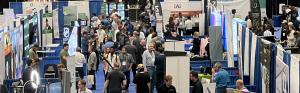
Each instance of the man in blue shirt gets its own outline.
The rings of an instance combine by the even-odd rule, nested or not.
[[[226,89],[230,80],[229,79],[229,74],[226,70],[222,69],[222,64],[218,62],[216,64],[215,62],[214,68],[212,70],[212,76],[213,80],[216,84],[216,93],[226,93]]]

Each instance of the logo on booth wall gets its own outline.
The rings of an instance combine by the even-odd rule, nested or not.
[[[181,8],[181,4],[174,4],[174,8],[177,9]]]
[[[68,38],[70,34],[70,29],[68,27],[64,27],[64,31],[63,34],[65,38]]]

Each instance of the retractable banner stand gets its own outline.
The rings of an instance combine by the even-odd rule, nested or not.
[[[0,63],[3,65],[0,65],[0,68],[5,68],[5,65],[2,64],[5,64],[4,57],[5,59],[4,52],[4,47],[3,49],[4,45],[3,42],[4,44],[3,35],[4,29],[2,28],[0,28]],[[6,76],[5,71],[7,69],[2,70],[4,69],[0,70],[0,85],[1,83],[2,85],[5,78],[5,74]]]
[[[67,59],[68,65],[67,63],[68,71],[69,71],[71,76],[70,75],[71,79],[70,77],[71,86],[70,89],[70,93],[76,93],[76,85],[77,87],[76,82],[76,77],[75,62],[75,56],[74,55],[72,56],[67,57]]]
[[[209,53],[210,51],[210,57],[212,61],[219,60],[223,60],[223,47],[221,46],[222,44],[222,31],[221,26],[210,26],[209,29],[209,38],[210,42],[209,44],[210,48]]]
[[[290,77],[289,71],[289,67],[288,65],[284,63],[282,59],[278,57],[276,57],[276,81],[275,85],[276,83],[276,93],[290,93],[289,90],[289,75]],[[298,86],[297,88],[299,88]],[[295,91],[294,93],[296,93]]]
[[[14,75],[16,79],[22,78],[23,66],[23,59],[22,61],[23,53],[23,40],[19,38],[23,38],[23,29],[22,31],[23,27],[22,26],[18,26],[20,27],[17,27],[13,30],[11,32],[12,50],[12,60],[13,58],[12,63],[16,64],[15,65],[15,72],[14,70],[15,74]]]
[[[69,48],[68,52],[70,56],[71,54],[71,56],[75,54],[76,50],[76,48],[78,45],[78,27],[70,27],[66,26],[62,29],[64,30],[63,33],[63,42],[67,43],[69,44]]]
[[[299,69],[300,71],[299,66],[300,66],[299,63],[300,61],[298,56],[298,58],[293,55],[291,56],[290,71],[290,93],[298,93],[300,92],[299,87],[300,87],[299,84],[299,73],[300,75]]]

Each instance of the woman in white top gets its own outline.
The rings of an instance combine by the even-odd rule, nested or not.
[[[86,87],[86,82],[83,80],[79,80],[78,83],[78,88],[77,93],[92,93],[92,91],[87,88]]]
[[[296,39],[294,35],[295,31],[293,26],[289,26],[289,32],[287,34],[287,45],[288,47],[292,47],[295,46]]]

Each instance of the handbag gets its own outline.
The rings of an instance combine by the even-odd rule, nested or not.
[[[87,76],[88,82],[89,84],[94,85],[94,75],[89,75]]]

